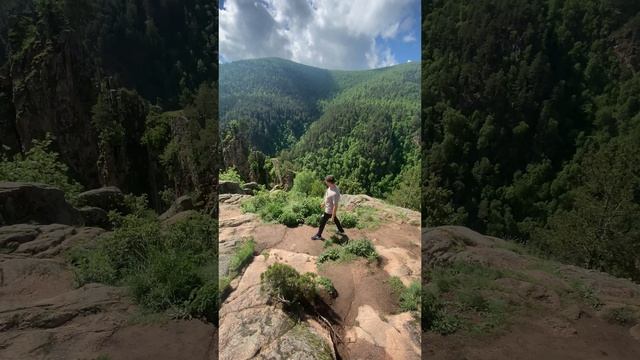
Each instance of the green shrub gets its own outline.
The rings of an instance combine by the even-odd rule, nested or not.
[[[364,257],[371,260],[374,260],[378,258],[378,254],[370,240],[366,239],[360,239],[348,242],[344,247],[345,251],[359,257]]]
[[[74,279],[77,286],[93,282],[109,284],[115,284],[118,279],[118,273],[111,263],[110,258],[105,252],[105,248],[91,249],[87,249],[79,247],[70,250],[68,254],[68,260],[74,264]]]
[[[318,197],[305,197],[300,200],[302,204],[302,211],[304,216],[306,217],[314,215],[323,215],[323,209],[319,206],[322,202],[322,198]]]
[[[415,282],[411,283],[409,287],[406,287],[398,277],[392,277],[388,280],[394,296],[395,294],[398,298],[399,305],[402,311],[419,312],[421,311],[421,299],[422,289],[420,283]]]
[[[273,221],[277,221],[283,213],[283,205],[276,202],[270,202],[263,208],[259,210],[259,214],[264,220],[268,222]]]
[[[279,223],[283,224],[289,227],[294,227],[303,221],[302,220],[299,214],[290,209],[285,209],[280,215],[277,219]]]
[[[201,286],[193,291],[189,306],[189,313],[194,314],[201,314],[209,321],[215,324],[218,322],[217,311],[220,305],[219,295],[219,288],[222,293],[228,284],[224,287],[220,288],[219,287],[219,283],[216,283],[216,278],[210,279]]]
[[[400,296],[400,294],[404,291],[405,287],[400,278],[396,277],[397,276],[392,276],[388,281],[392,291],[396,296]]]
[[[360,239],[348,242],[345,246],[336,245],[328,248],[319,255],[317,261],[320,264],[329,261],[348,261],[356,257],[364,257],[371,261],[376,260],[379,256],[372,243],[367,239]]]
[[[241,184],[243,183],[243,179],[235,168],[236,167],[231,167],[226,170],[221,172],[219,175],[219,180],[222,181],[228,181],[235,182]]]
[[[314,227],[319,227],[321,219],[321,215],[310,215],[305,218],[304,221],[305,224]]]
[[[229,267],[229,274],[234,278],[238,273],[244,266],[248,264],[253,257],[255,249],[255,243],[253,239],[249,238],[234,250],[234,253],[230,260]]]
[[[241,206],[244,211],[258,214],[264,222],[277,222],[292,227],[299,225],[301,223],[308,223],[314,226],[319,226],[319,220],[318,216],[322,214],[322,210],[319,205],[321,204],[321,199],[316,197],[306,197],[300,193],[279,191],[272,192],[260,191],[256,195],[244,202]]]
[[[399,300],[400,308],[404,311],[409,311],[413,312],[417,311],[421,311],[421,293],[422,291],[420,283],[414,282],[404,289],[400,295]]]
[[[332,282],[329,278],[321,276],[316,277],[316,282],[318,286],[325,290],[328,294],[332,296],[336,296],[337,292]]]
[[[317,295],[316,288],[316,275],[312,273],[299,274],[294,268],[288,265],[280,263],[276,263],[269,266],[265,272],[261,274],[261,290],[268,295],[270,299],[280,302],[286,305],[293,306],[303,305],[306,303],[313,303]]]
[[[155,217],[142,217],[132,214],[124,216],[116,214],[112,214],[117,224],[113,232],[99,237],[94,247],[76,247],[69,252],[69,260],[72,265],[78,286],[92,281],[128,286],[135,300],[146,309],[156,312],[169,311],[179,317],[190,316],[204,317],[216,322],[218,301],[217,228],[215,221],[205,214],[197,214],[168,227],[163,227]]]
[[[339,260],[342,256],[344,250],[340,247],[332,247],[327,249],[320,254],[318,258],[318,263],[323,263],[329,261],[335,261]]]
[[[426,290],[423,292],[422,311],[422,327],[423,331],[433,331],[442,335],[452,334],[462,327],[462,323],[457,316],[448,313],[444,304],[438,297],[436,294]]]
[[[68,199],[73,199],[76,195],[82,191],[82,186],[69,176],[69,170],[67,165],[59,161],[59,154],[50,150],[52,139],[48,134],[43,140],[33,140],[31,148],[24,154],[16,154],[11,160],[5,156],[0,156],[0,180],[6,181],[27,182],[33,182],[46,184],[60,188]]]
[[[489,303],[487,299],[479,292],[474,290],[468,291],[459,291],[457,298],[464,308],[475,311],[480,312],[486,312],[489,308]]]
[[[604,315],[605,318],[608,322],[624,326],[629,325],[634,325],[638,320],[638,315],[632,308],[627,307],[610,308]]]
[[[357,226],[358,222],[358,220],[357,215],[351,212],[343,212],[339,217],[341,223],[344,228],[353,228]]]
[[[154,311],[161,311],[174,307],[178,307],[190,298],[192,291],[196,290],[204,284],[198,275],[198,264],[190,260],[188,255],[181,251],[176,250],[168,251],[160,251],[155,249],[146,256],[147,264],[131,274],[127,282],[131,288],[132,294],[138,303]]]
[[[310,196],[322,196],[325,191],[325,187],[322,182],[321,178],[315,173],[310,171],[300,171],[295,176],[293,184],[292,191],[303,195]]]

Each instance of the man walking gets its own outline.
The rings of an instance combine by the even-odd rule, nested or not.
[[[317,234],[312,237],[312,240],[322,240],[322,233],[327,222],[330,218],[335,223],[339,234],[344,234],[344,230],[341,225],[339,220],[336,215],[339,201],[341,196],[338,188],[335,183],[335,179],[333,175],[328,175],[325,179],[325,183],[327,187],[325,194],[323,203],[320,206],[324,208],[324,213],[319,226]]]

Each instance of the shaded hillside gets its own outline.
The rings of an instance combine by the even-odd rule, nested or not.
[[[423,1],[424,79],[422,86],[423,116],[423,220],[427,226],[462,224],[482,232],[531,244],[562,261],[640,280],[638,236],[640,232],[640,82],[638,63],[640,3],[632,0],[604,1],[594,0],[476,1],[457,0],[448,2]]]
[[[198,188],[196,179],[187,187],[164,175],[170,166],[191,174],[197,173],[185,155],[180,163],[164,159],[141,142],[149,128],[147,119],[150,114],[185,109],[176,119],[183,119],[189,126],[168,122],[163,143],[180,142],[177,138],[187,138],[193,143],[200,137],[196,134],[214,126],[217,97],[209,89],[207,103],[201,101],[207,87],[215,88],[217,41],[215,37],[217,4],[197,0],[152,2],[137,0],[35,0],[22,2],[4,2],[0,23],[0,140],[4,152],[11,155],[29,150],[33,142],[51,134],[53,147],[70,169],[71,174],[85,186],[116,185],[128,192],[147,193],[155,205],[160,206],[158,192],[166,188],[179,194],[197,190],[209,193],[211,189]],[[217,137],[210,139],[211,156],[215,157]]]
[[[363,71],[334,71],[315,68],[276,58],[241,61],[220,65],[220,104],[224,163],[226,167],[236,167],[244,179],[269,184],[278,183],[285,171],[307,169],[322,173],[335,173],[341,181],[340,186],[350,193],[360,192],[382,197],[392,197],[392,192],[404,185],[417,184],[419,91],[418,86],[420,73],[418,64],[406,64],[387,68]],[[400,204],[417,208],[417,203],[400,203],[406,199],[397,199]],[[278,156],[275,164],[269,157]]]

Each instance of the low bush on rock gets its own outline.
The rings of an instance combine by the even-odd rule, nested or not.
[[[0,180],[4,181],[25,182],[33,182],[45,184],[57,187],[63,191],[68,199],[72,199],[83,190],[81,185],[70,177],[68,166],[58,160],[59,154],[50,150],[52,139],[48,136],[42,140],[33,140],[31,148],[24,154],[16,154],[12,159],[4,155],[0,154]]]
[[[219,180],[222,181],[229,181],[241,184],[243,183],[243,180],[239,173],[236,169],[235,167],[231,167],[224,171],[221,171],[219,175]]]
[[[400,308],[403,312],[413,312],[419,314],[421,310],[421,301],[422,289],[420,283],[416,282],[411,283],[407,288],[398,277],[390,277],[389,283],[394,294],[398,297],[398,301]]]
[[[329,247],[318,256],[317,262],[321,264],[330,261],[349,261],[357,257],[367,258],[370,262],[377,260],[379,256],[370,240],[364,238],[347,242],[344,246],[337,245]]]
[[[500,287],[495,281],[500,278],[512,276],[518,277],[517,273],[509,274],[480,264],[457,262],[446,266],[430,268],[427,275],[431,282],[423,289],[422,298],[422,320],[423,330],[430,331],[446,335],[462,329],[474,333],[485,333],[502,329],[508,322],[509,314],[516,310],[516,304],[511,304],[498,297],[486,297],[486,291],[502,291]],[[407,299],[410,304],[411,295]]]
[[[274,191],[276,192],[260,191],[254,196],[243,203],[241,208],[246,212],[255,213],[259,215],[263,221],[280,223],[290,227],[298,226],[299,224],[306,223],[312,226],[318,226],[323,211],[320,206],[322,199],[318,197],[306,197],[305,195],[295,192]]]
[[[216,221],[207,215],[197,213],[166,228],[155,217],[132,214],[124,216],[112,213],[111,217],[116,226],[113,232],[106,234],[99,238],[94,246],[80,246],[72,249],[68,255],[74,270],[76,281],[79,286],[91,282],[98,282],[128,287],[134,299],[146,309],[158,312],[166,311],[174,317],[204,317],[213,322],[217,321],[218,296],[217,229]]]
[[[294,307],[307,305],[316,303],[319,289],[323,289],[333,296],[337,293],[330,279],[309,272],[301,274],[291,266],[281,263],[276,263],[269,266],[265,272],[261,274],[261,290],[268,295],[271,300],[284,304],[285,306]]]

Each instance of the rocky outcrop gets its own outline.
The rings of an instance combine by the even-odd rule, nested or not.
[[[242,185],[242,189],[245,194],[252,195],[259,190],[260,187],[258,183],[256,182],[250,182]]]
[[[104,209],[97,207],[85,206],[78,209],[79,214],[85,226],[95,226],[104,228],[108,230],[111,226],[109,221],[108,214]]]
[[[477,269],[477,274],[492,274],[479,289],[473,288],[467,289],[466,297],[474,297],[492,303],[507,304],[508,314],[502,321],[506,331],[497,332],[493,336],[480,338],[469,333],[462,331],[444,337],[432,332],[423,333],[423,353],[434,359],[465,358],[474,357],[481,359],[547,358],[552,359],[599,357],[592,354],[604,354],[617,359],[636,359],[640,354],[640,340],[633,336],[638,329],[633,326],[640,318],[640,285],[626,279],[620,279],[604,273],[543,259],[533,255],[524,247],[513,242],[481,234],[462,226],[444,226],[422,230],[422,266],[426,273],[424,286],[431,286],[432,272],[448,268],[465,266],[469,269]],[[475,314],[463,312],[454,316],[467,318],[473,324]],[[456,295],[442,290],[441,298],[455,299]],[[494,352],[496,348],[502,349],[499,353]]]
[[[382,359],[415,360],[420,359],[420,337],[419,324],[411,313],[399,311],[389,283],[389,276],[398,276],[406,285],[420,280],[420,213],[391,206],[377,199],[363,196],[345,196],[343,211],[354,211],[360,208],[370,213],[372,226],[366,226],[362,229],[347,229],[347,239],[369,238],[381,256],[379,264],[355,260],[348,263],[316,265],[317,256],[325,250],[323,242],[309,240],[318,229],[304,225],[292,228],[279,224],[263,223],[256,214],[242,212],[241,204],[252,196],[236,194],[219,195],[220,206],[219,235],[219,276],[230,276],[229,265],[237,248],[251,237],[255,243],[255,254],[252,263],[236,278],[229,283],[229,295],[223,302],[220,312],[220,359],[266,358],[319,359],[328,355],[354,359]],[[260,290],[260,276],[270,264],[278,262],[289,264],[300,272],[312,272],[329,278],[335,286],[337,297],[323,296],[326,307],[324,314],[341,340],[331,334],[324,323],[319,323],[311,315],[298,323],[292,315],[267,302]],[[318,339],[322,340],[333,352],[319,350]],[[326,229],[328,238],[333,230]]]
[[[114,186],[104,187],[90,190],[79,194],[76,200],[79,206],[83,206],[96,207],[108,211],[112,210],[125,211],[124,196],[120,189]]]
[[[32,223],[17,223],[0,227],[0,358],[10,360],[35,359],[39,360],[60,359],[94,359],[102,357],[113,359],[215,359],[217,354],[216,328],[200,320],[174,320],[144,324],[132,321],[140,312],[124,288],[100,284],[86,284],[80,287],[75,287],[75,276],[64,255],[76,247],[94,247],[98,238],[109,233],[104,228],[59,223],[74,209],[67,204],[61,191],[44,185],[32,184],[0,183],[0,206],[3,218],[19,221],[27,219]],[[90,216],[98,223],[105,210],[95,207],[84,207],[79,212],[85,223]],[[90,201],[108,208],[114,203],[96,195]]]
[[[29,223],[48,224],[55,223],[71,225],[80,223],[81,219],[76,209],[66,202],[64,193],[59,189],[48,185],[31,183],[4,182],[0,182],[0,226],[24,223]]]
[[[315,257],[278,250],[271,250],[268,255],[256,257],[239,281],[236,288],[225,302],[220,311],[219,360],[275,359],[335,359],[329,331],[313,319],[297,321],[277,306],[268,303],[268,299],[260,290],[260,274],[265,271],[270,264],[281,262],[291,265],[300,272],[315,271]]]
[[[219,180],[218,190],[219,194],[244,194],[244,192],[240,184],[235,182],[221,180],[220,182]]]
[[[75,177],[88,186],[98,186],[98,181],[96,163],[98,156],[96,143],[97,135],[91,125],[91,108],[94,104],[95,92],[91,78],[93,74],[88,63],[88,58],[74,33],[70,31],[58,34],[56,42],[46,39],[42,33],[33,34],[33,30],[28,30],[28,24],[24,24],[25,28],[21,30],[22,22],[17,22],[14,31],[21,36],[15,38],[12,48],[22,50],[11,57],[10,76],[13,105],[15,109],[14,121],[20,144],[28,151],[33,139],[43,139],[47,133],[51,134],[62,161],[69,165]]]
[[[12,86],[10,78],[8,76],[8,66],[0,66],[0,146],[4,152],[11,154],[19,152],[21,149],[20,140],[17,131],[15,121],[15,111],[12,100]]]
[[[181,212],[192,210],[195,208],[191,197],[187,195],[184,195],[175,200],[169,209],[159,216],[159,220],[165,220],[170,218]]]

